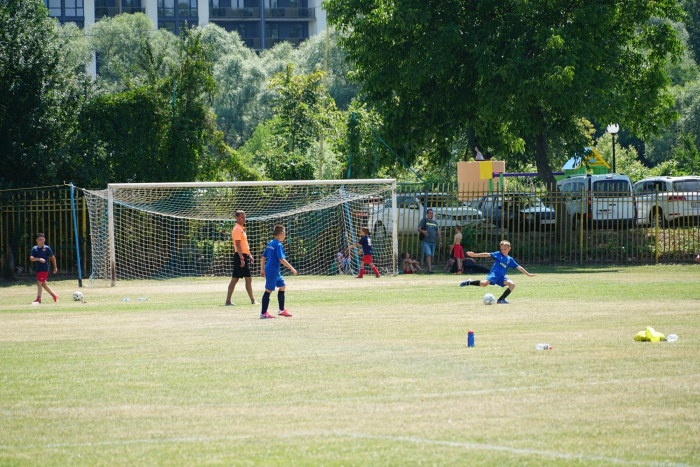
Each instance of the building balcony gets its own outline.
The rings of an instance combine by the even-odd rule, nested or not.
[[[210,19],[215,20],[260,20],[260,8],[241,8],[219,7],[210,7]]]
[[[265,16],[266,20],[315,20],[315,8],[265,8]]]
[[[96,6],[95,9],[95,18],[99,20],[100,18],[107,17],[113,17],[122,14],[141,13],[145,13],[145,7],[106,7]]]
[[[251,38],[243,38],[241,39],[248,48],[258,51],[262,49],[262,43],[261,38],[257,37],[253,37]]]
[[[286,42],[290,43],[294,46],[299,46],[299,44],[305,39],[299,38],[266,38],[266,48],[270,48],[277,44],[284,42]]]
[[[198,8],[181,7],[177,7],[179,18],[189,18],[196,19],[198,16]],[[158,18],[170,18],[175,16],[176,8],[168,8],[158,7]]]

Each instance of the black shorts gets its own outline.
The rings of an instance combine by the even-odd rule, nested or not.
[[[251,277],[250,264],[250,260],[249,256],[245,255],[243,257],[244,259],[242,263],[241,257],[238,253],[234,253],[233,260],[233,269],[232,278],[240,278]]]

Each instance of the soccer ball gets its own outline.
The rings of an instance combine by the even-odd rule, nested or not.
[[[492,305],[496,303],[496,301],[495,296],[490,293],[488,293],[484,295],[483,299],[483,303],[486,305]]]
[[[83,299],[83,295],[82,292],[78,291],[75,291],[73,295],[73,300],[76,301],[80,301]]]

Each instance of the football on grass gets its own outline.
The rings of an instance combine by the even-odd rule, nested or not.
[[[76,301],[80,301],[83,299],[83,295],[82,292],[78,291],[75,291],[73,295],[73,300]]]
[[[496,300],[493,294],[488,293],[484,295],[483,299],[483,303],[486,305],[492,305],[496,303]]]

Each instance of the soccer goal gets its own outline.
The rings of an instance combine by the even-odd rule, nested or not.
[[[372,233],[373,259],[382,274],[397,274],[398,246],[396,214],[396,181],[392,179],[379,180],[242,182],[143,183],[109,184],[107,189],[98,191],[85,190],[90,220],[92,251],[91,284],[101,281],[114,285],[119,280],[161,280],[203,277],[230,277],[232,271],[233,251],[231,231],[235,223],[235,211],[246,211],[246,232],[254,260],[253,272],[259,274],[259,259],[267,243],[271,240],[274,225],[279,224],[286,226],[287,236],[284,245],[287,258],[301,275],[329,275],[341,272],[357,273],[362,252],[360,246],[351,253],[350,261],[341,266],[338,254],[360,239],[360,229],[377,218],[376,213],[380,211],[393,213],[390,222],[376,223],[377,231]]]

